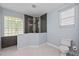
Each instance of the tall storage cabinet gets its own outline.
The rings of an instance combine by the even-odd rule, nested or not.
[[[43,14],[45,15],[40,16],[41,22],[40,21],[41,29],[41,33],[47,32],[47,14]]]
[[[25,33],[46,33],[47,31],[47,14],[45,14],[39,17],[34,17],[26,15],[24,15],[25,19]]]

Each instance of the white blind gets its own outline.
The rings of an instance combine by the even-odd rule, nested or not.
[[[61,23],[59,24],[63,26],[66,25],[70,25],[74,24],[75,12],[75,8],[72,8],[68,9],[60,13],[60,17]]]

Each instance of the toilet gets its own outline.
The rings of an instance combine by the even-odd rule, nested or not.
[[[59,47],[60,53],[61,51],[60,55],[62,56],[66,56],[67,55],[65,54],[69,52],[69,48],[71,45],[71,41],[73,40],[69,39],[64,39],[62,40],[61,41],[61,45]]]

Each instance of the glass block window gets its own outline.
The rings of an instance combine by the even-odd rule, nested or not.
[[[19,34],[23,34],[23,29],[24,31],[23,26],[23,19],[15,17],[8,16],[4,16],[4,36],[15,36]]]

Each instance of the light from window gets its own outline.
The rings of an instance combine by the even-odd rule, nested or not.
[[[4,16],[4,36],[14,36],[19,34],[23,34],[23,20],[20,18],[8,16]]]
[[[68,9],[60,13],[60,25],[62,26],[67,25],[71,25],[75,24],[75,20],[74,22],[75,16],[75,8],[72,8]]]

